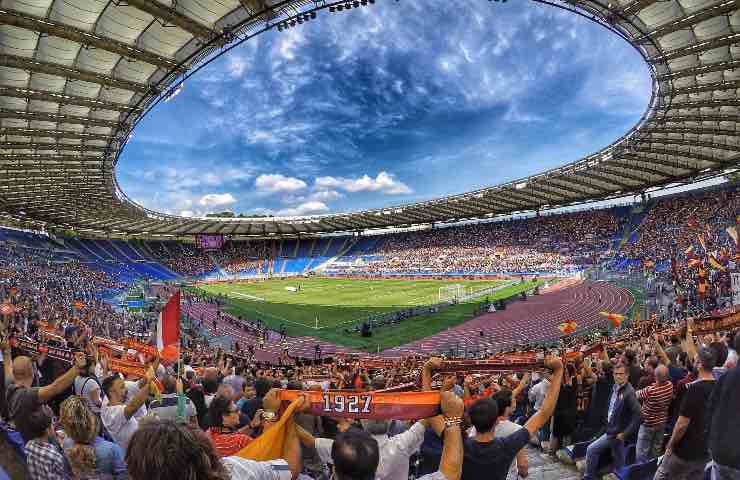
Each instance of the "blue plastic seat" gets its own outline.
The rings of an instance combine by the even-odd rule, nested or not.
[[[638,463],[627,465],[616,470],[614,473],[620,480],[652,480],[658,467],[658,458],[656,458],[644,463]]]

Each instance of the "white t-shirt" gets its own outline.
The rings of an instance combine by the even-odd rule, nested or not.
[[[110,406],[106,402],[101,409],[101,417],[104,425],[116,443],[125,451],[132,435],[138,430],[138,421],[135,415],[127,420],[124,413],[125,405]]]

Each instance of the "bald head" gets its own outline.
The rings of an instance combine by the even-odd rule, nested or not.
[[[24,356],[18,356],[13,361],[13,372],[14,378],[18,381],[28,380],[33,378],[33,374],[32,361],[30,357]]]
[[[655,373],[656,381],[660,383],[663,383],[667,381],[669,377],[669,373],[668,368],[664,365],[660,365],[655,369]]]

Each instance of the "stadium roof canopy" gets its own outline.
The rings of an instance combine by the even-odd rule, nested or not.
[[[159,102],[176,93],[181,82],[212,58],[264,31],[329,15],[329,7],[372,8],[373,0],[341,2],[291,0],[0,0],[0,211],[9,218],[93,233],[187,235],[201,233],[249,235],[321,233],[476,218],[559,206],[641,192],[648,188],[695,180],[718,173],[737,164],[740,147],[738,115],[740,78],[740,0],[603,0],[536,1],[572,11],[606,27],[632,44],[649,64],[654,90],[647,111],[628,133],[603,150],[569,164],[527,178],[463,194],[389,208],[308,217],[211,220],[181,218],[150,211],[129,200],[117,185],[114,170],[119,154],[140,119]]]

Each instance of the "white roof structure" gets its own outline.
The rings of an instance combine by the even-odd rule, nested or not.
[[[627,134],[599,152],[569,164],[530,177],[468,193],[418,203],[357,212],[306,217],[219,220],[181,218],[150,211],[129,200],[117,185],[114,169],[122,148],[145,113],[174,92],[182,81],[215,56],[266,30],[318,20],[332,9],[371,8],[375,0],[329,1],[285,0],[0,0],[0,211],[6,218],[97,234],[188,235],[202,233],[234,235],[287,235],[335,232],[475,218],[548,208],[642,192],[649,188],[699,180],[737,166],[740,149],[739,111],[740,65],[740,0],[612,0],[612,4],[589,0],[537,1],[574,12],[604,26],[633,45],[649,65],[653,81],[653,96],[643,117]]]

